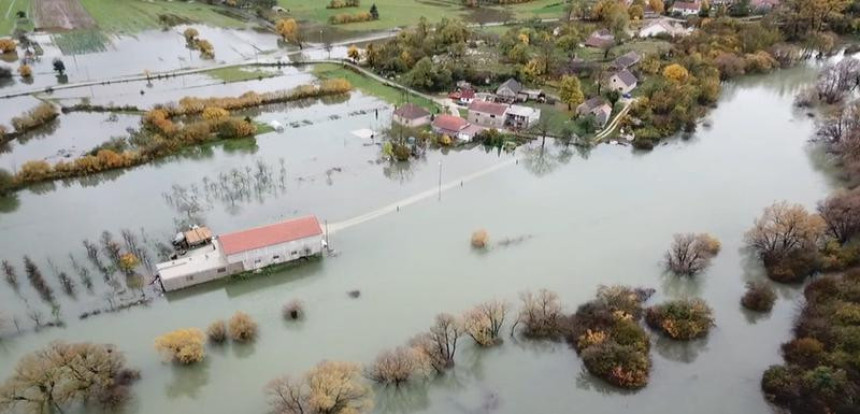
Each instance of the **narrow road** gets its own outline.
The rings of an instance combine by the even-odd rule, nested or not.
[[[608,137],[613,132],[620,122],[623,117],[628,113],[635,99],[630,99],[625,103],[625,107],[621,110],[609,124],[606,128],[596,135],[595,136],[593,141],[595,144],[600,142],[604,139]]]

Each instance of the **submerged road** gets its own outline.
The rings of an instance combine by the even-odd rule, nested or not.
[[[466,183],[507,167],[514,165],[518,162],[518,158],[514,157],[504,161],[473,173],[462,176],[443,184],[440,181],[440,185],[366,213],[340,222],[332,223],[328,224],[329,235],[375,219],[393,213],[398,212],[403,208],[433,197],[441,197],[442,193],[461,186]]]

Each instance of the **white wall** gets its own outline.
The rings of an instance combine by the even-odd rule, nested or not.
[[[298,240],[262,248],[227,256],[228,263],[242,262],[245,270],[256,270],[274,264],[282,263],[317,254],[321,254],[323,236],[319,235]]]

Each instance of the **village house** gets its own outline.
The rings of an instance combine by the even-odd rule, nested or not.
[[[442,135],[446,135],[450,137],[464,141],[471,141],[477,133],[483,130],[483,128],[470,124],[467,120],[453,115],[443,114],[436,117],[431,124],[433,132]]]
[[[690,2],[684,1],[675,1],[670,11],[673,14],[679,14],[683,16],[689,16],[698,14],[701,10],[701,6],[698,0]]]
[[[612,109],[606,100],[599,97],[594,97],[579,105],[576,109],[577,113],[581,116],[593,115],[595,119],[597,126],[601,128],[604,127],[609,120],[612,112]]]
[[[533,127],[539,122],[541,115],[541,111],[538,109],[526,106],[518,105],[511,105],[508,109],[505,115],[505,125],[510,128],[515,129],[527,129]]]
[[[459,93],[459,98],[458,100],[460,104],[467,105],[471,104],[475,99],[476,94],[475,90],[469,88],[466,89],[462,89]]]
[[[623,70],[616,73],[609,78],[609,87],[619,92],[620,93],[627,94],[637,87],[638,79],[628,70]]]
[[[409,127],[418,127],[429,124],[431,116],[430,112],[421,107],[411,103],[406,103],[395,110],[392,117],[393,121],[401,125]]]
[[[628,53],[618,57],[612,62],[611,68],[618,71],[627,69],[637,64],[641,59],[638,53],[632,51]]]
[[[520,93],[523,89],[523,86],[519,82],[512,78],[506,81],[501,85],[499,87],[496,92],[496,96],[501,100],[508,102],[513,102],[517,100]]]
[[[610,47],[615,44],[615,40],[614,36],[609,30],[605,29],[601,29],[593,32],[588,38],[585,42],[585,46],[596,48],[605,48]]]
[[[485,127],[500,129],[504,127],[505,123],[505,115],[509,107],[507,104],[481,101],[475,101],[470,104],[468,111],[468,119],[471,123]]]
[[[673,37],[679,37],[688,35],[691,31],[691,29],[686,29],[677,23],[673,24],[663,18],[644,27],[637,33],[640,38],[647,38],[662,35],[667,35]]]
[[[316,216],[306,216],[274,224],[217,236],[210,244],[191,252],[185,257],[157,264],[156,271],[160,283],[164,291],[173,291],[227,277],[231,275],[247,271],[254,271],[269,266],[321,254],[324,245],[322,228]]]

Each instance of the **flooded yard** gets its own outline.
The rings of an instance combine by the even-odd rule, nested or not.
[[[637,412],[760,413],[770,412],[758,386],[763,369],[779,360],[778,346],[789,336],[799,290],[782,286],[774,313],[761,317],[747,313],[739,304],[746,280],[764,280],[762,271],[742,248],[742,235],[765,206],[783,198],[812,207],[833,185],[809,140],[814,122],[791,107],[795,92],[814,77],[815,68],[801,67],[728,85],[718,108],[710,115],[712,126],[643,154],[624,146],[602,145],[588,152],[553,142],[534,142],[508,154],[477,147],[428,152],[426,158],[401,165],[378,161],[379,146],[354,136],[350,131],[383,126],[391,112],[381,101],[355,92],[346,102],[318,102],[259,110],[260,121],[278,120],[288,128],[244,142],[206,146],[140,168],[22,190],[0,210],[0,253],[19,267],[23,255],[65,263],[70,251],[84,262],[83,239],[97,240],[103,230],[131,229],[150,243],[171,238],[178,224],[194,220],[222,233],[310,213],[330,223],[337,223],[452,182],[450,191],[335,233],[330,241],[337,255],[272,275],[200,287],[154,300],[149,305],[78,321],[77,315],[105,301],[99,293],[73,300],[58,293],[66,326],[13,336],[0,342],[0,372],[9,372],[20,356],[55,339],[115,343],[143,375],[127,413],[260,413],[268,411],[262,389],[268,380],[283,374],[297,375],[324,359],[369,363],[381,350],[395,347],[426,328],[438,312],[458,313],[487,299],[500,298],[515,304],[522,290],[548,288],[559,292],[569,313],[592,296],[599,285],[617,283],[657,288],[656,302],[666,297],[701,296],[714,308],[717,326],[708,338],[684,344],[652,337],[654,367],[648,387],[635,393],[616,391],[587,374],[575,352],[563,343],[533,342],[505,336],[505,345],[488,351],[464,344],[453,371],[429,382],[399,389],[375,388],[377,413],[550,413],[571,411],[622,412],[636,406]],[[190,369],[163,362],[152,346],[155,337],[172,329],[205,326],[238,310],[246,311],[261,324],[261,337],[253,344],[209,348],[206,362]],[[712,232],[724,246],[710,269],[693,280],[663,276],[659,262],[674,232]],[[27,306],[42,306],[29,286],[22,287],[22,299],[2,285],[0,311],[26,320]],[[271,179],[256,190],[231,189],[230,179],[261,170]],[[293,298],[305,301],[308,318],[296,324],[282,321],[281,306]],[[480,227],[490,232],[490,250],[480,253],[469,248],[469,234]],[[458,186],[458,179],[500,164],[505,166]],[[56,285],[56,279],[44,265],[47,280]],[[359,299],[346,294],[353,288],[361,291]],[[165,87],[158,98],[176,93]],[[522,239],[519,243],[502,244],[504,239]],[[218,95],[232,94],[218,87]]]

